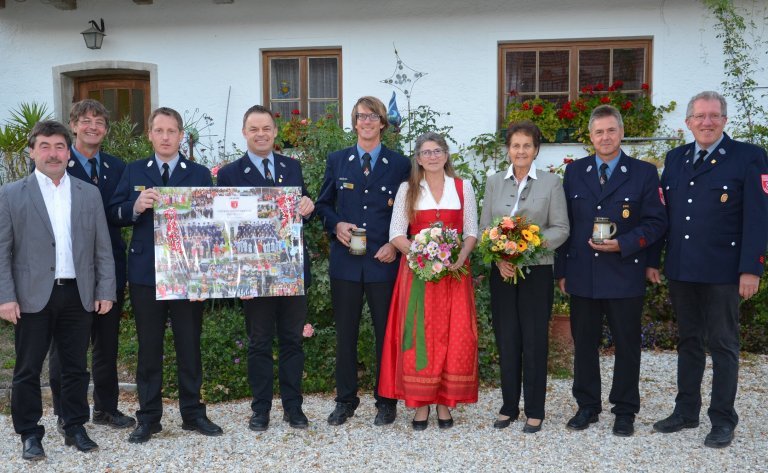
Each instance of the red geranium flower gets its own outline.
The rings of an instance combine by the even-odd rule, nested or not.
[[[571,110],[571,101],[568,101],[564,103],[562,107],[563,110]]]
[[[624,84],[623,81],[619,80],[615,80],[612,86],[616,89],[622,88]]]
[[[586,106],[583,101],[579,100],[580,101],[577,101],[575,105],[577,109],[578,109],[581,111],[585,111],[587,107]]]
[[[293,115],[300,115],[301,111],[297,109],[293,109],[291,113]]]
[[[563,160],[563,164],[569,164],[575,161],[574,160],[573,158],[564,158]]]
[[[631,101],[627,100],[622,106],[623,111],[624,110],[628,110],[633,107],[633,103]]]
[[[603,91],[605,88],[604,84],[602,83],[597,83],[594,87],[595,90],[599,91]]]
[[[606,104],[610,103],[611,100],[609,96],[604,96],[600,98],[600,102],[604,104]]]
[[[544,108],[540,105],[535,105],[533,108],[533,114],[539,116],[537,115],[541,115],[544,111]]]
[[[279,112],[275,112],[277,113],[274,113],[275,118],[280,118],[280,116],[281,116]]]
[[[612,85],[608,87],[608,91],[611,92],[615,91],[616,89],[617,88],[613,85]]]
[[[644,82],[641,86],[642,91],[643,90],[647,90],[645,91],[649,90],[649,84],[645,83]]]
[[[584,94],[592,94],[594,90],[593,87],[588,85],[581,88],[581,92]]]
[[[518,93],[515,89],[512,89],[509,91],[509,95],[513,97],[518,95]]]
[[[523,111],[524,110],[529,110],[530,108],[530,103],[528,102],[524,102],[521,107]]]

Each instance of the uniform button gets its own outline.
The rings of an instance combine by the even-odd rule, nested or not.
[[[733,242],[731,242],[731,246],[735,246],[736,245],[735,241]]]
[[[629,200],[629,198],[625,198],[624,200],[628,202]]]
[[[685,218],[688,222],[690,220],[690,216],[686,216]]]
[[[694,185],[694,181],[690,181],[689,185],[692,186]]]
[[[598,205],[597,208],[597,210],[601,210],[601,206]]]
[[[129,250],[132,252],[130,253],[134,253],[134,249]]]
[[[364,192],[365,193],[367,194],[368,192],[367,188]]]
[[[727,184],[726,186],[723,186],[724,191],[725,190],[729,189],[728,188]]]
[[[599,253],[595,253],[594,256],[597,257],[598,257]]]
[[[364,205],[363,208],[365,210],[367,210],[367,205]]]
[[[688,201],[688,203],[692,203],[692,199],[689,198]]]
[[[338,189],[343,190],[343,186],[339,186],[341,187]]]
[[[640,261],[638,259],[634,259],[634,263],[638,263]]]
[[[367,225],[367,223],[363,223],[363,227],[366,227]]]
[[[668,186],[666,186],[666,190],[669,190],[670,187]]]
[[[685,235],[684,237],[685,239],[689,239],[689,235]]]

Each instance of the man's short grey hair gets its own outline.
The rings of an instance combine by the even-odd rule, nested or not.
[[[690,118],[693,114],[694,103],[699,100],[719,100],[721,107],[721,115],[727,118],[727,102],[724,96],[714,91],[704,91],[697,94],[691,98],[687,105],[686,118]]]
[[[624,128],[623,120],[621,114],[618,109],[610,105],[604,104],[598,106],[594,108],[592,112],[588,124],[588,128],[590,132],[593,127],[594,120],[607,117],[614,117],[617,121],[620,128]]]

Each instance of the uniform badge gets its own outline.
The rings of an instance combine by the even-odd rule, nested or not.
[[[723,193],[720,198],[721,203],[723,203],[727,202],[728,198],[728,194],[727,193]]]
[[[149,160],[147,164],[148,169],[150,167],[151,167],[154,161],[155,160]]]
[[[625,220],[626,219],[630,217],[630,210],[625,208],[622,212],[622,216]]]
[[[387,158],[382,158],[382,162],[385,164],[388,164],[388,162]]]
[[[182,169],[186,169],[187,166],[186,165],[184,162],[181,162],[180,165]]]
[[[279,162],[280,166],[284,168],[286,168],[286,166],[283,162]]]
[[[592,169],[592,165],[590,165],[586,168],[586,172],[590,172]]]
[[[355,158],[355,156],[354,155],[350,155],[348,159],[349,161],[353,161]]]
[[[343,188],[352,190],[353,189],[354,189],[354,183],[344,182],[342,186]]]
[[[387,203],[389,207],[392,207],[394,203],[393,199],[391,198],[389,199],[388,199]]]
[[[761,175],[762,188],[765,193],[768,194],[768,174],[765,174]]]
[[[621,168],[620,168],[623,173],[626,173],[627,171],[627,170],[626,166],[621,166]]]
[[[144,191],[146,187],[142,185],[136,185],[138,186],[134,186],[134,191],[139,192],[140,192]]]
[[[714,159],[712,159],[711,162],[711,164],[714,164],[712,165],[716,164],[717,161]]]
[[[74,161],[69,161],[68,166],[69,167],[71,168],[72,167],[76,164],[75,163]]]
[[[278,179],[278,183],[282,183],[283,181],[283,177],[281,174]]]
[[[244,171],[245,174],[248,174],[251,170],[250,166],[249,168],[248,166]]]

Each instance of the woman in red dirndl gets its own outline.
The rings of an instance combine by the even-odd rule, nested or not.
[[[455,177],[445,140],[441,135],[429,132],[417,138],[411,176],[399,189],[395,202],[390,230],[390,241],[404,254],[408,254],[411,241],[407,238],[439,221],[446,228],[455,228],[463,238],[463,248],[452,268],[466,267],[468,273],[457,279],[449,275],[436,282],[425,282],[423,308],[423,336],[417,328],[419,321],[407,325],[406,319],[414,276],[404,256],[401,261],[389,313],[380,371],[379,395],[405,400],[406,407],[417,408],[412,424],[415,431],[427,428],[431,404],[437,404],[438,425],[443,429],[454,425],[450,410],[460,403],[475,403],[478,395],[478,359],[476,313],[468,257],[477,241],[477,212],[474,194],[470,183]],[[413,327],[411,346],[404,350],[405,329],[406,325]]]

